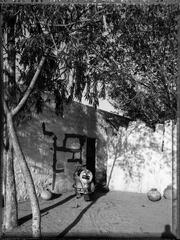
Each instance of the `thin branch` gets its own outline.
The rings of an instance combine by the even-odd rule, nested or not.
[[[58,54],[58,49],[53,36],[51,31],[50,30],[49,26],[47,26],[51,37],[52,41],[57,52]]]
[[[8,112],[9,114],[9,109],[8,109],[5,99],[3,102],[4,112],[6,116],[7,114]]]
[[[103,19],[104,29],[108,34],[108,28],[106,20],[106,15],[103,15]]]
[[[11,112],[12,116],[16,115],[23,106],[28,98],[31,92],[34,87],[35,84],[37,80],[41,70],[45,61],[45,57],[46,58],[44,55],[41,59],[41,60],[38,66],[33,78],[32,79],[30,84],[25,93],[23,97],[19,103]]]

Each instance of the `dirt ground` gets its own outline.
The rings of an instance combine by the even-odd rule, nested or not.
[[[125,237],[161,237],[168,224],[171,230],[172,228],[171,224],[172,220],[171,210],[172,206],[171,200],[167,200],[163,198],[157,202],[152,202],[148,200],[146,194],[133,193],[127,192],[112,191],[105,193],[101,192],[97,192],[94,197],[93,201],[85,202],[83,198],[76,199],[74,192],[63,193],[63,194],[49,201],[47,201],[40,199],[40,206],[42,217],[42,236],[45,237],[51,237],[50,236],[58,238],[65,237],[91,237],[95,238],[108,237],[116,237],[120,238]],[[31,237],[31,210],[29,201],[19,203],[19,226],[11,232],[5,233],[5,237]]]

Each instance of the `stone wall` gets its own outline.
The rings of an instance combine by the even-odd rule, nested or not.
[[[68,162],[68,159],[72,159],[72,153],[67,151],[55,151],[54,145],[56,141],[56,147],[63,148],[65,134],[72,134],[96,139],[96,157],[95,161],[96,177],[95,175],[96,182],[104,185],[109,183],[110,190],[115,190],[141,192],[145,192],[152,187],[156,187],[162,192],[165,186],[171,183],[171,137],[170,126],[166,126],[165,131],[163,152],[162,150],[163,130],[161,125],[157,126],[155,133],[140,122],[130,122],[129,127],[126,128],[124,119],[120,117],[118,123],[120,126],[119,131],[114,130],[111,124],[104,120],[103,114],[97,111],[96,112],[93,108],[77,103],[65,107],[64,118],[55,114],[53,103],[46,106],[42,114],[33,114],[31,119],[21,125],[18,129],[19,139],[24,152],[34,180],[37,193],[39,196],[42,191],[46,187],[50,188],[53,192],[60,193],[64,191],[72,190],[73,180],[73,174],[78,162]],[[15,167],[18,198],[20,200],[28,197],[23,176],[19,168],[18,161],[15,161]],[[79,148],[79,144],[78,139],[68,138],[66,142],[66,148],[70,149]],[[86,165],[86,140],[82,146],[82,162]],[[75,153],[74,159],[80,158],[80,153]],[[114,167],[111,175],[110,173],[114,162]],[[43,132],[42,123],[46,126]],[[113,118],[113,114],[111,114],[110,120]]]
[[[53,192],[58,193],[69,190],[72,190],[73,180],[73,174],[76,168],[80,164],[78,161],[72,162],[71,159],[80,159],[80,153],[78,152],[74,154],[65,150],[70,149],[75,149],[80,148],[79,137],[83,136],[96,139],[96,145],[101,152],[101,140],[103,137],[97,127],[97,113],[93,108],[77,103],[75,103],[66,107],[63,118],[55,114],[54,105],[50,104],[46,106],[42,114],[33,113],[31,119],[21,125],[18,129],[18,134],[21,146],[25,155],[32,174],[38,196],[41,193],[43,189],[47,187],[51,189]],[[18,197],[19,200],[27,198],[27,192],[25,188],[25,182],[22,174],[19,168],[18,161],[15,162],[16,172],[16,177]],[[86,142],[84,142],[82,148],[82,164],[86,164]],[[77,138],[67,138],[64,144],[65,134],[77,135]],[[98,157],[99,161],[104,164],[104,154]],[[42,126],[43,122],[45,125],[45,130]],[[59,147],[63,151],[58,151]],[[56,147],[53,146],[56,141]]]

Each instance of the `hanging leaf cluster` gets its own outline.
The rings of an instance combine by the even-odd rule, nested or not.
[[[168,119],[176,119],[176,87],[177,65],[176,17],[179,11],[179,5],[134,5],[118,4],[114,5],[96,4],[81,5],[77,4],[69,5],[32,6],[20,5],[3,7],[4,24],[3,29],[4,53],[8,54],[7,48],[6,35],[13,22],[15,23],[14,33],[15,39],[14,47],[17,63],[16,69],[18,73],[15,82],[10,86],[10,80],[4,83],[7,89],[7,98],[10,106],[14,104],[11,97],[13,89],[16,93],[16,103],[20,100],[32,78],[42,57],[46,54],[46,60],[31,98],[39,113],[43,108],[43,92],[49,92],[54,95],[56,106],[56,113],[63,115],[63,109],[65,104],[69,103],[74,99],[81,101],[83,97],[96,107],[100,98],[110,98],[113,104],[127,115],[134,119],[140,119],[151,125]],[[3,70],[8,72],[8,68]]]

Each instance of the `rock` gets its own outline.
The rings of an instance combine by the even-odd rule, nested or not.
[[[46,189],[47,190],[43,190],[41,193],[41,198],[44,200],[50,200],[52,197],[52,192],[50,190]]]
[[[154,202],[157,201],[161,200],[161,193],[155,188],[154,188],[150,189],[150,190],[147,194],[147,196],[149,200]]]

